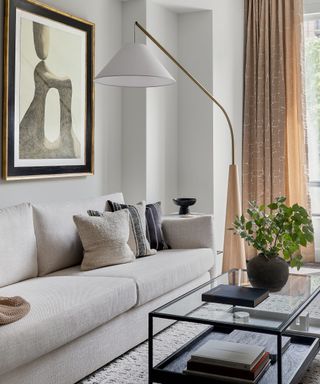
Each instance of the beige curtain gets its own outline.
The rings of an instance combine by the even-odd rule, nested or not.
[[[245,55],[244,110],[243,149],[243,208],[246,209],[250,200],[255,200],[260,204],[269,204],[276,196],[285,195],[289,204],[297,202],[308,209],[309,203],[307,185],[307,161],[303,83],[303,0],[245,0],[246,30]],[[305,261],[314,261],[314,256],[313,246],[303,251]],[[248,257],[252,257],[252,250],[247,249]]]

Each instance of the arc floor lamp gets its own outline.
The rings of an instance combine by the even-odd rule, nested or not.
[[[95,78],[95,82],[106,85],[125,87],[153,87],[171,85],[176,81],[167,70],[153,54],[145,44],[137,44],[134,37],[134,43],[128,45],[119,50],[111,60]],[[223,254],[223,272],[233,268],[245,268],[245,253],[243,240],[238,236],[234,235],[231,229],[235,216],[241,214],[240,195],[237,166],[235,163],[235,144],[233,128],[229,117],[225,109],[205,87],[183,66],[136,20],[135,27],[137,27],[168,57],[185,73],[187,77],[201,89],[211,100],[214,104],[218,106],[226,118],[231,138],[231,163],[229,167],[228,185]]]

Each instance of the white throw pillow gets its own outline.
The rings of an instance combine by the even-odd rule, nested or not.
[[[79,215],[72,216],[77,227],[84,250],[84,255],[81,266],[81,270],[89,270],[106,266],[130,262],[134,260],[134,255],[127,243],[129,236],[129,213],[127,209],[112,213],[108,212],[104,212],[102,216],[98,217]]]

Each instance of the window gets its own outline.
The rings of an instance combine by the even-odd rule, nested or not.
[[[320,13],[305,14],[304,33],[305,31],[305,85],[306,101],[307,123],[308,145],[309,169],[311,204],[315,237],[316,261],[320,263]]]

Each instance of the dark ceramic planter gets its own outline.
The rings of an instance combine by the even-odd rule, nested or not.
[[[270,259],[266,258],[263,254],[259,254],[250,260],[247,264],[247,271],[249,280],[252,286],[258,288],[265,288],[271,291],[279,291],[286,283],[288,279],[289,273],[289,267],[286,261],[282,258],[278,256]]]

